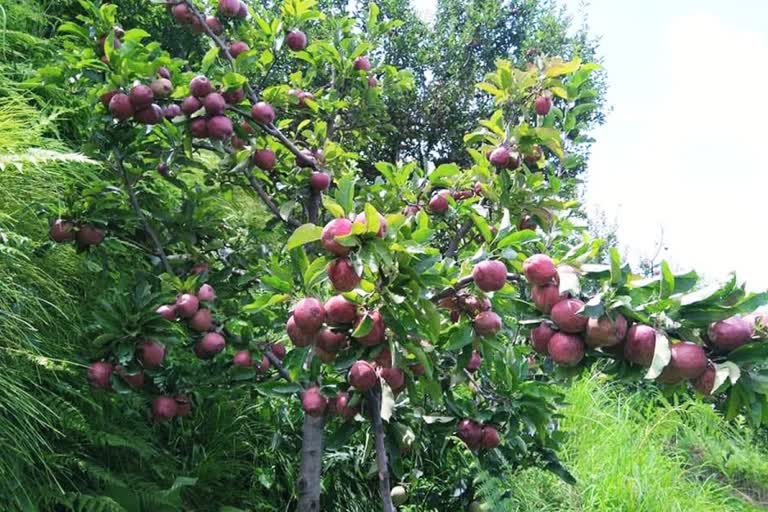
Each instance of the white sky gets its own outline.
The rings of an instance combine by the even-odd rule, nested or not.
[[[589,212],[603,211],[609,223],[617,223],[620,243],[631,259],[655,254],[662,228],[664,232],[662,257],[679,269],[694,268],[709,279],[722,279],[732,270],[753,289],[768,289],[768,271],[763,266],[768,258],[768,155],[763,153],[768,147],[768,6],[768,0],[647,0],[643,2],[596,0],[581,8],[579,0],[564,0],[578,21],[586,14],[591,33],[601,37],[601,51],[608,74],[608,102],[613,109],[604,126],[593,132],[596,139],[587,175],[586,202]],[[418,12],[429,18],[434,11],[435,0],[411,0]]]

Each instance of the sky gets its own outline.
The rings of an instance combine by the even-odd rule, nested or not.
[[[592,0],[585,5],[579,0],[562,0],[577,24],[586,19],[593,35],[600,37],[600,50],[607,73],[609,113],[605,124],[592,132],[595,142],[586,177],[585,203],[591,215],[604,214],[608,224],[615,224],[621,248],[631,261],[654,255],[661,244],[660,259],[667,259],[677,270],[695,269],[709,280],[723,279],[733,270],[754,291],[768,288],[768,215],[768,158],[763,153],[768,143],[768,39],[768,0],[646,0],[642,2]],[[412,0],[417,11],[429,20],[434,11],[436,0]]]

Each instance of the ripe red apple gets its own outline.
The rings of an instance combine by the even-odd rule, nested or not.
[[[188,395],[181,393],[183,394],[176,394],[173,398],[176,403],[176,410],[175,417],[185,417],[191,412],[191,408],[192,404],[191,399]]]
[[[150,88],[155,97],[163,99],[169,97],[173,90],[173,86],[171,81],[167,79],[163,78],[159,78],[150,83]]]
[[[329,187],[331,182],[331,178],[329,174],[325,172],[312,172],[310,179],[310,187],[316,192],[321,192],[327,190]]]
[[[202,359],[207,359],[211,358],[223,350],[226,344],[224,337],[220,334],[215,332],[209,332],[194,347],[195,354]]]
[[[251,112],[253,119],[257,122],[261,124],[270,124],[274,121],[275,117],[275,112],[272,106],[268,103],[261,101],[253,105]]]
[[[129,98],[134,109],[139,110],[147,107],[154,101],[154,94],[152,88],[142,84],[134,86],[130,89]]]
[[[200,262],[193,265],[190,271],[193,275],[198,275],[209,272],[210,268],[207,262]]]
[[[200,75],[198,75],[191,80],[189,85],[192,96],[199,98],[203,98],[207,96],[213,92],[213,87],[211,83],[207,77]]]
[[[326,320],[328,324],[333,326],[350,324],[354,323],[357,317],[357,305],[343,297],[342,295],[336,295],[328,299],[324,305],[326,313]]]
[[[152,413],[155,419],[159,421],[167,421],[176,416],[178,406],[175,399],[169,396],[159,396],[152,401]]]
[[[325,320],[325,310],[322,302],[315,298],[304,298],[297,303],[293,310],[293,318],[298,328],[307,333],[316,333],[322,326]]]
[[[547,96],[540,96],[536,98],[533,104],[533,108],[539,116],[543,116],[547,115],[552,107],[552,99]]]
[[[568,298],[560,301],[553,306],[550,315],[553,322],[563,331],[567,333],[578,333],[584,331],[587,325],[589,318],[576,313],[584,307],[584,303],[577,299]]]
[[[532,346],[537,353],[545,355],[548,355],[548,345],[551,338],[557,333],[547,322],[543,322],[531,331]]]
[[[716,369],[712,361],[708,361],[706,368],[701,375],[692,381],[694,388],[701,393],[705,395],[711,395],[714,391],[714,386],[716,378]]]
[[[90,365],[88,369],[87,376],[90,383],[93,388],[106,389],[110,387],[110,381],[113,371],[113,365],[110,363],[101,361],[99,362],[95,362]]]
[[[246,4],[241,0],[240,0],[240,4],[238,12],[238,17],[245,18],[248,16],[248,10]]]
[[[144,368],[153,369],[160,367],[165,359],[165,346],[153,340],[146,340],[141,342],[137,348],[137,353],[138,359]]]
[[[375,386],[378,381],[374,368],[366,361],[359,360],[352,364],[348,377],[349,382],[352,386],[361,391],[367,391]]]
[[[509,165],[511,157],[511,153],[508,147],[504,146],[499,146],[489,153],[488,156],[489,162],[496,167],[501,168],[505,168]]]
[[[417,215],[419,213],[420,209],[419,205],[415,204],[409,204],[404,208],[403,213],[406,217],[409,217]]]
[[[374,365],[380,368],[392,368],[392,355],[389,349],[385,347],[379,352],[373,360]]]
[[[347,256],[352,248],[344,246],[334,239],[335,237],[347,235],[351,233],[352,227],[352,222],[345,218],[337,218],[328,222],[323,229],[321,236],[321,243],[324,249],[338,256]]]
[[[224,112],[226,106],[226,102],[223,96],[216,92],[212,92],[203,98],[202,103],[207,113],[212,116],[220,114]]]
[[[208,27],[214,34],[218,35],[222,34],[224,30],[223,26],[219,20],[219,19],[214,16],[206,16],[205,22]]]
[[[213,139],[222,140],[232,137],[233,132],[233,126],[231,120],[227,117],[223,115],[216,115],[208,119],[207,126],[208,136]]]
[[[180,3],[173,6],[171,12],[173,16],[179,23],[184,24],[189,24],[194,17],[188,6],[184,3]]]
[[[469,316],[474,317],[484,311],[489,311],[492,306],[490,301],[487,297],[463,296],[460,301],[460,306]]]
[[[156,309],[156,313],[158,314],[167,320],[172,321],[176,320],[177,314],[175,304],[171,305],[162,305]]]
[[[306,389],[302,394],[302,406],[306,414],[316,417],[323,415],[327,406],[327,400],[320,392],[319,388],[314,386]]]
[[[358,56],[354,61],[353,66],[355,70],[360,71],[369,71],[371,68],[371,64],[366,56]]]
[[[380,213],[378,214],[379,222],[379,228],[376,235],[379,238],[385,238],[388,230],[388,226],[386,218]],[[365,226],[367,225],[366,213],[362,212],[357,214],[354,220],[354,224],[359,224]]]
[[[75,239],[74,225],[73,221],[58,219],[53,222],[49,231],[49,235],[51,239],[58,243],[62,243],[71,241]]]
[[[658,382],[670,384],[686,380],[696,379],[706,370],[708,361],[705,351],[700,345],[689,342],[683,342],[671,345],[670,349],[671,353],[671,358],[669,363],[664,369],[657,379]]]
[[[441,190],[432,196],[429,202],[429,207],[431,212],[437,214],[443,214],[449,209],[450,205],[449,201],[447,200],[447,196],[450,195],[450,191],[446,190]]]
[[[475,334],[482,337],[489,337],[494,336],[501,330],[502,324],[501,318],[494,311],[484,311],[477,315],[474,319],[473,325]]]
[[[202,102],[197,98],[193,96],[187,96],[182,102],[181,109],[185,114],[190,115],[196,112],[202,108]]]
[[[554,362],[563,366],[576,366],[583,358],[585,354],[585,346],[580,336],[557,331],[550,339],[547,345],[548,353]]]
[[[241,103],[245,98],[245,90],[241,87],[231,90],[222,92],[222,95],[226,102],[230,104],[235,105]]]
[[[316,332],[307,333],[300,329],[295,322],[293,316],[290,316],[286,324],[286,331],[293,344],[298,347],[305,347],[311,345],[315,340],[315,336]]]
[[[426,371],[426,369],[422,363],[417,363],[409,365],[410,372],[411,371],[415,377],[418,377],[423,375]]]
[[[708,329],[708,337],[712,344],[720,350],[726,352],[730,351],[743,345],[751,341],[753,331],[753,327],[748,320],[739,316],[735,316],[711,324]]]
[[[598,347],[613,346],[618,344],[623,341],[627,333],[627,320],[620,314],[616,314],[614,321],[606,316],[598,318],[589,318],[587,325],[585,340],[587,346],[594,348]]]
[[[256,149],[251,156],[252,163],[261,169],[266,171],[270,171],[275,168],[276,162],[276,157],[274,152],[270,149]]]
[[[199,289],[196,295],[199,300],[203,301],[210,302],[214,301],[216,296],[214,288],[208,284],[203,284]]]
[[[507,268],[503,262],[496,260],[487,260],[476,264],[473,269],[472,276],[477,287],[486,292],[497,291],[505,286],[507,275]]]
[[[194,330],[200,332],[206,332],[210,330],[213,326],[213,321],[212,316],[210,310],[205,308],[201,308],[192,317],[189,322],[190,327]]]
[[[382,368],[380,371],[381,378],[385,380],[395,394],[396,393],[402,390],[405,386],[405,382],[406,378],[404,372],[399,368]]]
[[[100,95],[100,101],[104,107],[108,109],[109,108],[109,104],[112,98],[113,97],[121,91],[117,90],[113,90],[107,92]]]
[[[181,115],[182,114],[182,110],[180,106],[174,103],[167,105],[163,108],[163,115],[166,119],[171,120]]]
[[[493,449],[499,446],[500,442],[500,438],[497,429],[492,426],[486,425],[482,427],[481,447],[487,449]]]
[[[316,165],[316,161],[315,154],[311,150],[307,149],[302,149],[299,153],[296,158],[296,166],[304,168],[311,168]]]
[[[523,265],[523,271],[528,281],[532,284],[542,286],[557,280],[557,270],[551,258],[543,254],[535,254],[526,259]]]
[[[233,58],[237,58],[241,54],[246,52],[250,50],[250,47],[244,42],[239,41],[231,44],[229,50],[229,51]]]
[[[457,435],[471,450],[475,450],[480,447],[482,441],[483,433],[482,427],[477,423],[469,419],[461,419],[457,426]]]
[[[76,234],[77,241],[80,245],[85,247],[90,246],[95,246],[101,244],[105,237],[104,231],[89,224],[85,224],[80,227]]]
[[[350,398],[347,392],[341,392],[337,394],[335,400],[334,409],[335,413],[347,420],[353,418],[357,413],[357,407],[349,407]]]
[[[269,345],[271,351],[276,358],[282,361],[286,355],[286,350],[285,346],[279,343],[273,343]]]
[[[149,125],[154,125],[162,122],[164,115],[163,109],[157,104],[152,104],[145,108],[138,110],[134,113],[134,120],[142,124]]]
[[[328,276],[334,290],[338,292],[347,292],[352,290],[358,286],[361,280],[361,276],[356,273],[352,264],[349,259],[340,257],[335,259],[328,265],[327,270]]]
[[[641,324],[634,324],[628,331],[624,348],[624,357],[629,361],[642,366],[650,366],[655,350],[656,332],[652,327]]]
[[[240,367],[251,367],[253,364],[252,357],[250,351],[246,350],[242,350],[235,353],[233,357],[233,365]]]
[[[133,374],[128,374],[126,369],[119,365],[115,367],[115,371],[131,388],[136,389],[141,389],[144,385],[144,381],[145,375],[143,371],[139,371]]]
[[[370,76],[367,81],[368,85],[370,88],[374,88],[377,87],[378,83],[378,81],[376,77],[374,76]]]
[[[378,310],[373,310],[369,315],[373,323],[372,327],[369,333],[361,337],[356,338],[354,339],[362,345],[369,347],[377,345],[384,341],[386,328],[383,317]],[[363,320],[365,316],[361,316],[355,326],[355,330]]]
[[[109,103],[109,111],[114,118],[120,121],[124,121],[132,117],[134,113],[134,109],[129,97],[129,96],[123,93],[116,93],[111,99]]]
[[[189,126],[190,131],[194,137],[199,138],[208,138],[208,124],[206,118],[202,117],[198,117],[191,120]]]
[[[239,15],[241,4],[240,0],[219,0],[219,10],[221,14],[227,17],[234,17]]]
[[[171,80],[171,74],[169,70],[165,67],[162,67],[162,66],[157,69],[156,74],[158,77]]]
[[[317,333],[316,340],[317,346],[328,353],[335,354],[342,350],[347,339],[345,332],[335,331],[328,328],[323,328]]]
[[[519,221],[517,225],[518,230],[530,230],[535,231],[537,227],[536,221],[532,216],[528,215],[524,215]]]
[[[198,311],[199,305],[199,300],[195,295],[188,293],[184,293],[177,298],[175,305],[176,312],[180,318],[190,318]]]
[[[541,158],[543,154],[542,150],[540,145],[536,144],[530,147],[530,151],[525,154],[524,159],[525,163],[530,166],[536,165]]]
[[[532,298],[535,305],[538,310],[545,314],[550,314],[553,306],[561,300],[561,296],[559,290],[559,286],[553,283],[542,286],[533,285],[531,292]]]
[[[482,358],[478,352],[473,350],[473,351],[465,367],[465,369],[471,372],[477,371],[480,367],[482,362]]]
[[[314,346],[314,351],[315,355],[324,363],[331,364],[335,362],[337,355],[336,353],[329,352],[325,350],[318,346]]]
[[[287,45],[291,50],[295,51],[299,51],[304,50],[307,46],[307,37],[305,33],[299,30],[291,30],[286,36],[285,40]]]

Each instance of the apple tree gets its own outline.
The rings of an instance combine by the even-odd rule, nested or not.
[[[584,165],[579,120],[595,109],[594,63],[535,56],[523,70],[502,59],[477,87],[493,106],[493,114],[465,136],[467,163],[376,162],[375,173],[361,171],[359,161],[375,138],[386,99],[413,87],[411,74],[378,59],[377,48],[401,22],[383,18],[372,2],[362,23],[343,15],[325,15],[312,0],[285,0],[278,11],[237,0],[155,2],[174,29],[198,37],[204,51],[196,58],[170,53],[140,27],[120,27],[115,5],[79,1],[87,14],[60,27],[68,39],[64,64],[40,70],[41,81],[59,81],[93,99],[87,155],[100,164],[101,179],[69,191],[49,234],[55,242],[72,244],[117,285],[94,316],[88,380],[95,389],[144,395],[153,422],[181,421],[202,395],[220,398],[251,391],[300,402],[305,413],[297,488],[299,511],[320,510],[323,443],[342,444],[363,438],[375,447],[376,473],[384,511],[408,501],[408,488],[417,485],[423,450],[452,451],[467,461],[433,506],[473,501],[472,467],[501,471],[538,464],[572,482],[573,478],[558,460],[558,381],[595,364],[620,379],[647,379],[681,392],[685,382],[719,402],[730,416],[742,413],[758,424],[765,415],[765,344],[753,343],[766,335],[764,316],[750,314],[768,299],[767,294],[748,294],[734,279],[719,288],[699,288],[696,273],[674,274],[665,263],[652,279],[638,279],[610,247],[606,265],[596,261],[605,248],[587,234],[570,171]],[[122,275],[121,261],[143,259],[143,272]]]

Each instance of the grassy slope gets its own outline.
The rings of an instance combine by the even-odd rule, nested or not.
[[[566,466],[572,470],[579,482],[576,486],[570,487],[541,470],[528,470],[504,483],[504,487],[488,482],[486,486],[492,493],[505,492],[509,499],[499,501],[498,497],[488,496],[488,503],[501,503],[495,510],[536,511],[640,511],[644,512],[697,511],[741,511],[764,510],[768,471],[765,452],[751,439],[750,431],[729,425],[706,404],[692,401],[676,405],[670,404],[660,395],[622,394],[617,387],[600,381],[598,376],[574,382],[568,394],[569,404],[562,427],[572,434],[562,455]]]

